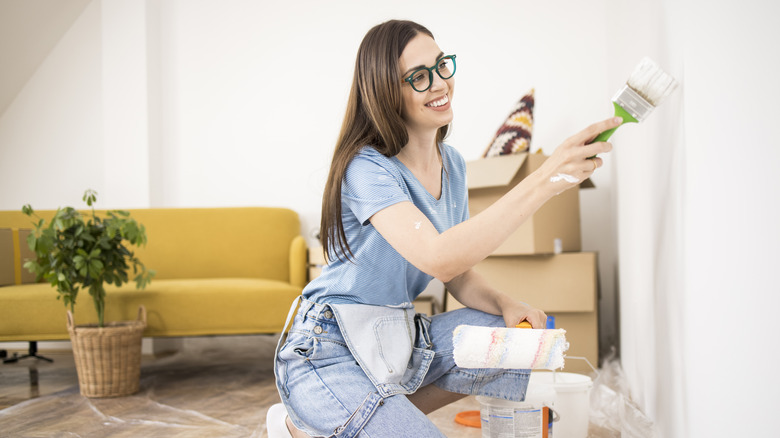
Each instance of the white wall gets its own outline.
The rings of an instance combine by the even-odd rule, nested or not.
[[[780,64],[775,45],[780,36],[776,21],[780,5],[768,1],[706,2],[693,0],[656,2],[609,2],[609,20],[619,38],[610,40],[610,63],[619,62],[635,51],[648,52],[683,82],[679,91],[640,129],[623,133],[613,157],[615,163],[620,275],[620,297],[622,361],[633,397],[655,421],[659,437],[769,436],[777,429],[775,417],[757,412],[775,404],[780,380],[773,371],[773,323],[780,300],[776,278],[780,190],[775,169],[780,158],[780,144],[773,125],[779,117],[780,87],[774,77]]]
[[[681,324],[687,353],[685,365],[686,393],[696,395],[689,407],[690,431],[698,436],[759,436],[779,429],[774,414],[755,415],[754,407],[777,406],[780,378],[773,368],[776,363],[776,311],[780,306],[780,287],[777,280],[780,240],[780,184],[777,180],[780,146],[776,128],[780,115],[780,86],[776,78],[780,63],[776,46],[780,38],[776,17],[780,16],[780,3],[765,1],[714,4],[694,0],[685,12],[689,18],[701,17],[697,29],[687,32],[684,62],[686,80],[684,114],[685,123],[684,264],[686,271],[683,303],[686,317]],[[732,418],[746,418],[743,423]]]
[[[107,174],[101,197],[109,202],[121,201],[126,208],[150,206],[150,155],[152,143],[150,137],[150,100],[157,97],[151,94],[148,78],[150,65],[156,61],[149,56],[147,44],[147,14],[145,2],[130,0],[113,0],[106,3],[101,12],[102,71],[103,133],[104,168]]]
[[[375,4],[347,1],[328,2],[186,1],[149,1],[108,0],[93,2],[38,73],[72,71],[103,102],[102,120],[93,127],[105,131],[102,150],[109,151],[101,168],[107,175],[132,159],[132,173],[122,168],[123,176],[103,183],[95,176],[66,184],[79,195],[86,185],[108,190],[99,199],[104,205],[153,204],[142,192],[151,179],[167,194],[154,205],[195,206],[274,204],[293,207],[304,215],[307,231],[318,224],[320,194],[336,134],[339,130],[357,46],[368,27],[391,17],[416,19],[432,28],[444,50],[459,53],[456,123],[450,140],[469,160],[478,156],[515,101],[532,86],[537,90],[537,120],[533,145],[549,151],[573,130],[608,113],[604,75],[604,31],[593,31],[593,23],[603,21],[603,3],[584,6],[574,1],[564,2],[570,12],[564,15],[544,2],[520,2],[509,6],[491,1],[477,8],[469,1],[446,3],[404,1]],[[63,96],[67,83],[48,77],[31,81],[2,118],[6,126],[1,132],[28,132],[40,122],[52,123],[45,115],[27,113],[10,121],[23,107],[50,106],[51,99],[70,99],[71,119],[79,116],[84,103],[79,94]],[[62,204],[63,196],[45,196],[46,188],[26,189],[0,197],[0,208],[17,208],[21,202],[32,202],[45,209]],[[155,121],[162,120],[162,150],[150,154],[165,165],[158,181],[149,169],[148,121],[153,112]],[[2,161],[3,174],[8,180],[27,173]],[[72,57],[91,47],[91,66]],[[63,137],[44,134],[49,150],[54,150]],[[21,153],[15,143],[3,140],[3,153]],[[101,35],[86,42],[81,35],[87,31]],[[58,55],[70,62],[54,65]],[[462,32],[468,24],[473,31]],[[116,186],[116,192],[104,186]]]
[[[103,119],[102,110],[101,35],[99,2],[89,5],[30,79],[13,102],[0,117],[0,209],[20,209],[23,204],[32,203],[35,208],[51,208],[61,205],[81,205],[81,195],[88,186],[101,191],[105,185],[104,153],[102,134]]]
[[[654,422],[659,437],[694,437],[684,432],[686,408],[684,394],[680,393],[683,383],[681,356],[685,353],[678,336],[682,314],[678,304],[682,294],[680,233],[682,155],[685,146],[681,139],[681,105],[687,80],[683,75],[681,50],[676,50],[683,40],[672,31],[670,22],[679,19],[679,7],[667,12],[663,2],[611,1],[608,7],[608,20],[613,37],[608,44],[610,66],[636,61],[638,56],[648,55],[681,82],[680,88],[656,109],[652,115],[640,125],[628,127],[613,138],[614,149],[615,205],[617,209],[621,359],[632,397]],[[609,77],[610,82],[625,83],[627,76],[617,76],[618,68],[612,68]]]
[[[165,29],[162,44],[171,61],[165,61],[162,87],[166,110],[166,148],[173,150],[164,184],[171,189],[166,205],[277,204],[291,206],[303,215],[307,232],[319,225],[319,203],[333,146],[342,119],[357,47],[364,33],[374,24],[393,17],[416,19],[433,29],[443,50],[457,52],[459,61],[455,127],[450,139],[467,158],[477,158],[515,101],[531,87],[536,87],[539,101],[535,145],[553,147],[575,127],[583,124],[607,111],[598,68],[579,73],[574,81],[571,72],[588,63],[602,64],[604,35],[578,20],[584,15],[599,21],[600,13],[581,6],[568,17],[556,17],[555,9],[533,1],[500,8],[492,2],[475,9],[473,2],[436,3],[407,1],[372,3],[346,1],[326,2],[312,1],[265,3],[252,1],[202,2],[166,2],[161,26]],[[575,90],[585,90],[580,99],[569,98]],[[533,39],[546,41],[544,45],[534,44]],[[474,31],[462,32],[468,24]]]

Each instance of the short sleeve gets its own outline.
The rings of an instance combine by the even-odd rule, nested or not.
[[[380,210],[397,203],[411,200],[405,188],[405,183],[397,169],[388,158],[369,148],[364,148],[364,150],[354,158],[347,167],[342,188],[342,201],[346,207],[350,209],[361,224],[366,225],[371,217]]]

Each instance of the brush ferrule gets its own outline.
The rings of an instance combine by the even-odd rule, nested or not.
[[[626,84],[615,95],[612,100],[633,116],[637,121],[641,122],[651,113],[654,108],[655,107],[642,97]]]

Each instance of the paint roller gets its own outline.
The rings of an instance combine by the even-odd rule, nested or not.
[[[569,345],[565,337],[566,330],[560,329],[532,329],[530,323],[523,321],[516,328],[494,327],[485,327],[466,325],[458,325],[453,332],[454,359],[456,364],[462,368],[542,369],[555,370],[564,366],[564,353],[568,350]]]

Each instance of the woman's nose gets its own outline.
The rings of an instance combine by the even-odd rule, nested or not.
[[[446,80],[442,79],[439,75],[439,74],[434,72],[433,77],[433,81],[432,83],[429,91],[433,91],[440,90],[445,87],[448,87]]]

